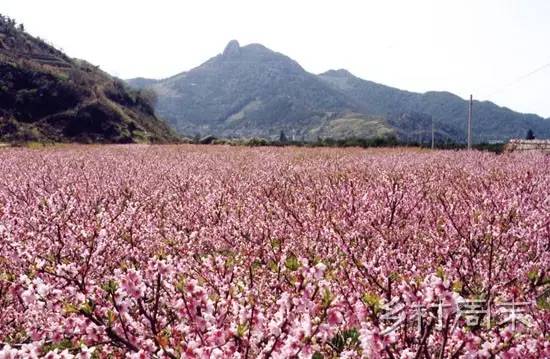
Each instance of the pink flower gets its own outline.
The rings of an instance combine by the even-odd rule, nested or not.
[[[343,320],[343,316],[341,312],[337,310],[333,309],[331,309],[330,311],[329,309],[327,316],[327,320],[329,324],[335,326],[341,324]]]
[[[145,286],[143,283],[139,272],[135,270],[130,269],[122,279],[121,282],[121,287],[130,297],[135,298],[139,298],[143,296],[145,292]]]

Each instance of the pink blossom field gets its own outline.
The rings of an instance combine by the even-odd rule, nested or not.
[[[341,358],[550,358],[550,156],[538,153],[495,154],[461,151],[265,148],[213,146],[71,146],[36,149],[0,149],[0,358]]]

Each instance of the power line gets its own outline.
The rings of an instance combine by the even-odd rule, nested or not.
[[[524,75],[519,77],[513,81],[484,96],[485,97],[489,97],[501,91],[518,83],[530,77],[535,74],[544,70],[549,67],[550,67],[550,62],[547,63]]]

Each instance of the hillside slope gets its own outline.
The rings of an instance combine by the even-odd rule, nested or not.
[[[25,32],[22,26],[17,26],[13,20],[0,15],[0,141],[7,141],[106,142],[111,143],[156,142],[174,141],[178,136],[161,120],[154,113],[154,97],[150,92],[133,90],[127,87],[124,82],[113,78],[96,67],[84,61],[71,59],[63,53],[39,39],[31,36]]]

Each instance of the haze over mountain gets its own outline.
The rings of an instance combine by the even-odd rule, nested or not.
[[[241,47],[237,41],[231,41],[223,52],[194,69],[163,80],[154,80],[142,78],[127,80],[133,87],[153,89],[158,94],[157,113],[171,124],[179,133],[189,136],[200,135],[212,135],[226,137],[256,137],[276,138],[282,132],[297,139],[314,140],[318,138],[365,138],[395,136],[402,140],[426,141],[431,135],[432,118],[438,140],[461,142],[465,139],[468,106],[466,101],[450,93],[444,92],[429,92],[422,94],[404,91],[361,79],[344,70],[332,70],[319,75],[309,73],[293,60],[258,44],[253,44]],[[524,115],[488,102],[474,102],[474,141],[479,142],[525,136],[528,129],[532,129],[538,137],[550,137],[550,121],[535,115]]]
[[[0,141],[8,141],[105,142],[118,143],[141,142],[160,142],[173,141],[178,137],[163,121],[156,117],[153,107],[153,97],[145,91],[129,89],[123,81],[114,78],[85,61],[73,59],[41,40],[27,34],[22,26],[17,26],[15,21],[0,15]]]

